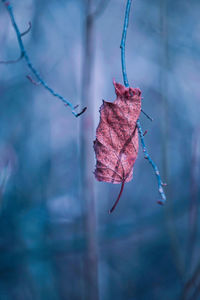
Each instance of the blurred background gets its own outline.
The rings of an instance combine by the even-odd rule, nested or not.
[[[143,98],[142,107],[155,121],[151,122],[141,114],[142,129],[148,131],[145,140],[152,157],[159,167],[164,182],[168,184],[165,189],[168,200],[165,206],[156,205],[159,197],[155,175],[149,163],[144,159],[141,147],[134,169],[133,180],[125,185],[125,190],[115,211],[111,215],[107,214],[119,192],[120,186],[96,181],[93,174],[95,166],[93,147],[96,127],[99,121],[99,110],[102,100],[114,101],[115,97],[112,79],[122,83],[120,47],[126,0],[37,0],[13,1],[13,11],[21,33],[27,30],[29,20],[32,25],[30,32],[23,37],[23,42],[32,62],[50,87],[71,101],[74,105],[87,106],[87,111],[78,118],[74,117],[69,109],[40,85],[34,85],[25,77],[29,75],[37,82],[23,59],[15,64],[0,64],[0,300],[97,300],[123,299],[130,300],[191,300],[200,299],[200,240],[199,236],[200,166],[200,107],[199,103],[200,53],[200,21],[199,16],[200,4],[199,0],[137,0],[132,3],[126,48],[127,71],[130,85],[141,89]],[[21,52],[7,10],[1,1],[0,6],[0,60],[16,59]]]

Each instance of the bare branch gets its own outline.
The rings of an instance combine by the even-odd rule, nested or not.
[[[146,146],[144,140],[144,135],[140,122],[139,118],[137,121],[137,126],[140,137],[141,142],[144,154],[144,156],[148,161],[151,165],[153,169],[157,179],[158,185],[158,190],[161,197],[161,199],[157,201],[159,203],[157,204],[162,204],[166,201],[166,197],[165,193],[163,189],[163,182],[162,182],[159,170],[157,166],[151,158],[149,154]],[[124,84],[127,88],[129,85],[126,68],[125,57],[125,48],[126,38],[129,21],[129,17],[131,5],[132,0],[127,0],[125,16],[124,21],[124,25],[123,29],[121,42],[120,46],[121,50],[121,57],[122,69]],[[147,114],[142,111],[145,115],[146,115],[151,119]]]
[[[39,73],[33,65],[26,51],[22,40],[22,36],[27,33],[30,29],[30,25],[29,23],[29,28],[24,33],[20,33],[20,31],[16,22],[13,11],[12,7],[9,1],[5,0],[2,0],[7,10],[11,20],[13,28],[14,28],[17,38],[19,46],[21,53],[20,59],[24,58],[26,62],[28,67],[37,79],[40,84],[46,89],[55,97],[59,99],[66,105],[70,107],[73,115],[76,117],[80,116],[87,109],[85,106],[80,113],[76,113],[73,104],[64,97],[56,92],[50,87],[48,85],[43,79]]]
[[[21,37],[27,34],[27,32],[28,34],[31,29],[32,25],[30,21],[29,21],[28,25],[29,25],[28,29],[22,33],[21,32]]]
[[[87,107],[84,107],[81,112],[77,113],[76,116],[77,117],[84,113],[86,111]]]
[[[22,52],[18,58],[14,60],[0,61],[0,64],[13,64],[19,62],[21,60],[22,60],[23,57]]]

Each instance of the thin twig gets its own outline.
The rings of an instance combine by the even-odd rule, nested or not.
[[[41,84],[40,80],[39,82],[37,82],[34,80],[33,79],[30,75],[27,75],[26,77],[32,84],[37,86]]]
[[[153,117],[152,119],[142,108],[141,111],[150,121],[153,121]]]
[[[161,198],[161,199],[157,201],[159,202],[157,203],[162,204],[166,201],[166,197],[162,186],[166,184],[163,184],[161,178],[160,173],[157,166],[151,158],[146,147],[144,140],[144,136],[142,128],[140,122],[139,118],[137,121],[137,125],[140,137],[143,150],[145,157],[145,159],[147,159],[151,165],[153,169],[157,179],[158,185],[158,190],[160,194]]]
[[[146,129],[145,132],[144,131],[143,136],[145,136],[148,132]]]
[[[164,185],[161,179],[160,173],[157,166],[151,158],[146,147],[144,140],[144,136],[142,128],[140,124],[140,120],[138,118],[137,122],[137,126],[139,133],[143,150],[146,159],[148,160],[152,167],[156,176],[158,184],[158,190],[160,194],[161,198],[157,203],[162,204],[166,201],[166,197],[163,189],[163,185]],[[125,47],[127,31],[129,22],[129,18],[131,5],[132,0],[127,0],[125,15],[123,30],[120,48],[121,48],[121,57],[122,69],[124,84],[127,88],[129,85],[126,68],[125,57]]]
[[[77,113],[75,112],[73,104],[61,95],[56,92],[50,87],[48,85],[43,79],[39,73],[35,68],[32,63],[25,49],[22,39],[22,36],[26,33],[20,33],[20,31],[15,20],[12,7],[9,1],[5,0],[2,0],[7,10],[11,20],[14,30],[15,30],[19,46],[21,52],[21,56],[20,59],[23,58],[26,60],[27,65],[34,75],[44,88],[48,90],[51,94],[59,99],[66,105],[70,107],[72,111],[72,114],[76,117],[80,116],[86,109],[86,107],[82,109],[83,110],[79,113]]]
[[[29,30],[30,31],[32,26],[30,20],[28,24],[29,25],[27,30],[22,33],[21,32],[21,37],[27,34],[28,32],[29,34]]]
[[[19,62],[23,57],[23,56],[21,53],[20,56],[16,59],[14,60],[0,61],[0,64],[13,64]]]

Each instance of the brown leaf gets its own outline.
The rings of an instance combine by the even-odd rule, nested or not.
[[[128,88],[118,83],[114,82],[115,92],[117,96],[116,100],[113,103],[104,101],[100,109],[100,122],[96,131],[96,139],[94,142],[94,148],[97,160],[96,164],[96,168],[94,173],[97,180],[112,183],[122,183],[122,186],[119,197],[120,197],[123,189],[124,183],[130,181],[133,175],[133,166],[137,157],[138,151],[138,132],[136,124],[137,120],[139,117],[141,109],[141,91],[137,88]]]

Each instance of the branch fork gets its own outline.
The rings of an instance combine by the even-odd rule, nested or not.
[[[27,30],[21,33],[16,22],[12,7],[9,1],[3,0],[2,0],[7,10],[11,20],[13,28],[14,28],[17,38],[20,50],[21,53],[19,58],[15,60],[1,61],[0,62],[2,64],[7,64],[16,63],[20,61],[20,60],[24,58],[26,62],[28,67],[38,81],[39,82],[36,82],[32,79],[30,75],[27,75],[27,77],[32,84],[37,85],[41,84],[45,89],[49,91],[50,94],[62,101],[65,105],[70,107],[71,109],[72,114],[76,117],[80,116],[82,114],[86,111],[87,108],[85,107],[78,113],[76,112],[74,107],[72,103],[64,97],[58,93],[56,92],[50,87],[48,85],[43,79],[37,70],[33,65],[25,49],[22,39],[22,37],[28,33],[31,29],[31,24],[29,21],[29,26]]]

